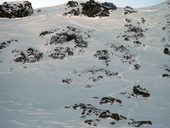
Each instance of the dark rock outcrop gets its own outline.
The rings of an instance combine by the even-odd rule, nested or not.
[[[141,88],[138,84],[138,86],[134,86],[133,89],[133,93],[136,95],[140,95],[144,97],[149,97],[150,95],[150,94],[145,88]]]
[[[71,9],[71,10],[63,14],[63,15],[68,16],[66,15],[75,16],[79,16],[80,15],[80,11],[79,8],[74,8],[76,9]]]
[[[144,125],[152,125],[152,122],[150,121],[139,121],[131,120],[133,121],[128,123],[128,124],[133,126],[136,127],[140,127]]]
[[[100,105],[110,103],[111,105],[115,103],[116,102],[121,104],[123,102],[119,99],[117,99],[110,97],[103,97],[100,101],[99,103],[102,104]]]
[[[114,3],[107,2],[103,2],[105,3],[101,3],[101,5],[102,7],[107,9],[110,10],[116,10],[117,9],[116,5],[112,4]]]
[[[139,64],[135,64],[134,67],[135,70],[138,70],[141,66]]]
[[[59,59],[63,60],[66,56],[73,56],[74,54],[72,49],[68,47],[64,48],[65,47],[56,47],[49,56],[50,57],[52,57],[54,59]]]
[[[121,58],[122,63],[128,62],[130,64],[134,63],[136,60],[136,55],[131,53],[132,52],[128,49],[127,48],[127,47],[123,45],[111,44],[111,46],[109,46],[113,49],[114,53],[112,54],[117,53],[115,55]]]
[[[108,2],[100,3],[94,1],[94,0],[90,0],[84,3],[80,3],[80,6],[81,4],[82,8],[79,7],[79,3],[75,1],[70,1],[67,3],[67,7],[69,8],[65,8],[70,10],[66,12],[62,15],[68,16],[66,15],[73,16],[78,16],[82,14],[89,17],[97,17],[95,16],[104,17],[109,16],[110,14],[109,10],[115,10],[118,8],[112,3]]]
[[[99,59],[100,60],[106,61],[105,62],[106,66],[108,66],[110,61],[109,52],[109,51],[105,49],[103,50],[97,50],[95,54],[94,53],[94,57]]]
[[[68,1],[67,6],[70,7],[77,7],[78,6],[78,2],[76,1]]]
[[[170,55],[170,52],[168,48],[165,48],[163,52],[165,53],[163,54]]]
[[[6,48],[13,42],[18,42],[18,40],[10,40],[0,43],[0,50]]]
[[[83,14],[89,17],[94,17],[98,16],[102,9],[101,10],[101,6],[100,3],[98,3],[92,0],[89,1],[83,4],[82,13]]]
[[[26,52],[22,51],[19,51],[15,50],[12,52],[16,54],[15,57],[14,61],[17,62],[24,63],[22,64],[29,63],[33,63],[39,61],[40,61],[41,58],[43,58],[43,53],[37,52],[39,51],[32,49],[34,48],[28,48]]]
[[[84,123],[89,125],[96,126],[98,125],[93,121],[95,120],[90,119],[89,120],[85,120]]]
[[[132,13],[136,13],[138,11],[136,11],[131,7],[130,6],[126,6],[124,9],[125,13],[124,11],[124,15],[125,15]]]
[[[109,10],[107,9],[103,9],[105,10],[102,10],[98,16],[103,17],[109,16],[110,14]]]
[[[66,42],[73,41],[75,43],[75,47],[87,48],[86,47],[88,46],[87,40],[86,42],[82,34],[78,33],[77,30],[78,32],[77,28],[69,27],[68,25],[68,28],[69,30],[65,32],[58,33],[57,32],[55,36],[54,34],[51,38],[50,44],[61,44]]]
[[[101,3],[101,5],[102,7],[107,9],[110,10],[116,10],[117,8],[113,3],[107,2],[103,2],[105,3]]]
[[[89,17],[95,17],[97,16],[102,17],[109,16],[110,14],[109,10],[116,10],[117,8],[114,4],[109,2],[100,3],[93,1],[95,0],[91,0],[85,3],[81,4],[83,6],[82,10],[82,14],[83,14]]]
[[[72,79],[68,78],[64,79],[63,78],[62,83],[70,84],[72,81]]]
[[[32,15],[34,11],[33,10],[32,5],[31,3],[27,1],[22,1],[24,2],[5,2],[1,5],[0,6],[0,17],[5,18],[17,18],[17,17],[19,18],[28,16]]]
[[[119,113],[112,113],[108,110],[101,112],[99,115],[100,118],[111,118],[117,121],[125,119],[124,120],[128,119],[127,118],[123,116],[118,114]]]
[[[103,119],[107,119],[109,118],[115,121],[126,120],[128,119],[124,116],[117,113],[112,113],[112,112],[108,110],[104,110],[97,108],[90,104],[78,103],[80,104],[76,104],[72,106],[67,106],[64,108],[73,108],[75,110],[79,109],[80,111],[81,109],[81,118],[87,119],[89,117],[94,117],[98,119],[94,119],[86,120],[83,122],[89,125],[97,126],[98,125],[94,122],[98,121],[96,122],[100,122],[100,119],[105,120]]]

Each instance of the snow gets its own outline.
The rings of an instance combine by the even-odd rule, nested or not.
[[[104,109],[108,109],[113,112],[125,115],[128,119],[132,118],[136,120],[151,120],[154,125],[144,125],[143,128],[169,128],[170,112],[170,91],[170,78],[163,78],[162,75],[165,71],[165,65],[170,66],[170,56],[164,54],[163,50],[167,44],[170,45],[168,38],[169,34],[162,30],[162,27],[166,25],[166,16],[169,12],[166,2],[154,7],[138,9],[138,12],[126,15],[123,14],[123,9],[119,8],[111,13],[111,17],[101,18],[89,18],[85,16],[73,17],[61,16],[65,11],[64,5],[47,8],[42,8],[40,12],[33,11],[36,13],[30,17],[8,19],[0,18],[0,43],[13,39],[19,40],[17,42],[13,42],[6,48],[0,50],[0,125],[4,128],[81,128],[87,128],[94,127],[83,123],[85,121],[80,117],[81,110],[65,109],[65,107],[79,103],[91,104],[98,108]],[[48,57],[49,51],[53,49],[57,46],[48,44],[51,38],[54,33],[40,37],[39,35],[42,31],[55,30],[59,29],[57,32],[64,30],[67,26],[77,27],[82,33],[87,32],[91,37],[87,38],[88,47],[83,49],[84,53],[77,52],[82,49],[76,47],[74,56],[66,56],[63,60],[53,59]],[[133,25],[138,25],[137,23],[142,17],[146,20],[146,24],[139,24],[140,27],[149,29],[140,40],[146,46],[136,46],[130,41],[126,42],[121,38],[116,37],[128,29],[124,26],[126,18],[131,19]],[[16,63],[13,61],[15,54],[12,53],[13,49],[26,51],[29,47],[33,48],[45,54],[41,60],[34,63]],[[126,45],[131,54],[135,54],[135,62],[131,64],[127,63],[122,63],[121,58],[123,53],[115,52],[109,47],[112,43],[119,45]],[[127,92],[131,93],[133,86],[138,84],[149,91],[151,96],[147,98],[142,97],[134,98],[127,98],[128,95],[121,95],[120,92]],[[101,71],[99,74],[105,77],[94,82],[88,78],[98,76],[85,72],[90,69],[105,69],[114,72],[118,72],[119,76],[107,77]],[[115,104],[113,105],[98,105],[98,99],[93,99],[93,97],[104,97],[111,96],[122,100],[122,105]],[[106,49],[111,52],[109,66],[106,66],[104,61],[98,59],[93,56],[97,50]],[[109,128],[113,127],[109,122],[110,119],[102,119],[96,128]],[[132,126],[128,125],[126,121],[119,121],[114,127],[131,128]],[[62,83],[62,79],[70,78],[72,80],[70,84]],[[67,42],[71,44],[59,44],[58,46],[66,46],[74,47],[73,42]],[[134,70],[133,64],[141,64],[139,70]],[[161,42],[162,37],[166,38],[166,42]],[[87,85],[93,86],[90,88],[86,88]]]

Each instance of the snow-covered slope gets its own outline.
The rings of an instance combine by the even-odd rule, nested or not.
[[[111,12],[110,17],[98,18],[89,18],[85,16],[63,16],[62,14],[67,11],[65,5],[57,6],[49,8],[43,8],[41,10],[34,10],[35,14],[29,17],[12,19],[0,18],[0,119],[0,127],[7,128],[87,128],[91,127],[106,128],[117,127],[122,128],[126,128],[138,126],[149,128],[169,128],[170,112],[170,75],[170,55],[164,54],[165,47],[170,49],[170,12],[169,14],[170,5],[166,2],[149,8],[138,9],[136,13],[124,15],[124,9],[120,8]],[[135,87],[144,93],[135,92]]]

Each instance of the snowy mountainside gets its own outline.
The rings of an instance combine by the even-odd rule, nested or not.
[[[151,7],[139,9],[135,9],[134,13],[125,14],[126,9],[122,8],[110,11],[110,17],[95,17],[91,18],[83,15],[77,16],[62,15],[70,9],[66,7],[66,4],[53,7],[34,10],[34,14],[28,17],[7,19],[8,18],[0,18],[0,114],[0,126],[6,128],[88,128],[92,127],[103,128],[119,127],[124,128],[140,127],[145,128],[169,128],[170,112],[170,102],[169,98],[170,94],[170,51],[170,16],[169,11],[170,5],[168,1],[159,5]]]

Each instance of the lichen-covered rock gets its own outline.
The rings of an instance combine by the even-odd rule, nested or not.
[[[20,2],[22,1],[18,1],[16,2],[5,2],[1,5],[0,6],[0,17],[5,18],[15,18],[24,17],[32,15],[34,11],[33,10],[32,5],[31,3],[27,1],[24,1]]]

